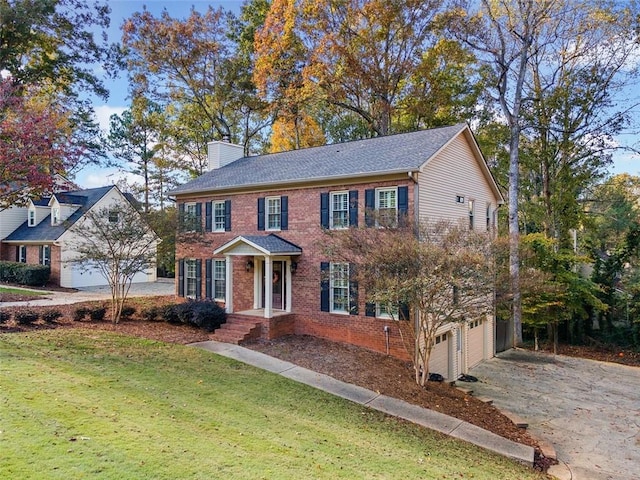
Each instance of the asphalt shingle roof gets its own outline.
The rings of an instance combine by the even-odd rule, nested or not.
[[[174,195],[248,186],[283,184],[324,179],[381,174],[416,170],[450,140],[468,126],[465,123],[452,126],[336,144],[257,156],[244,157],[218,169],[207,172],[201,176],[169,192]]]
[[[7,237],[4,241],[47,242],[55,241],[73,224],[87,211],[92,207],[108,192],[115,187],[111,186],[103,187],[56,194],[56,198],[62,203],[70,203],[83,205],[66,220],[58,225],[51,225],[50,214],[37,225],[29,228],[27,220]]]
[[[267,235],[243,235],[242,238],[264,249],[272,254],[285,253],[302,253],[302,249],[296,245],[274,234]]]

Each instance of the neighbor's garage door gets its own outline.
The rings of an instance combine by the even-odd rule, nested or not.
[[[450,352],[449,343],[450,332],[447,332],[440,335],[436,336],[436,343],[432,351],[429,363],[429,371],[432,373],[437,373],[448,379],[449,377],[449,360]]]
[[[484,333],[484,319],[479,319],[469,323],[468,338],[468,368],[472,368],[484,359],[484,346],[485,342]]]

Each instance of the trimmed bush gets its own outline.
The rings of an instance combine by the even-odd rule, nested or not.
[[[3,310],[0,310],[0,325],[8,323],[11,317],[11,315],[10,313]]]
[[[21,325],[26,325],[34,323],[39,319],[39,313],[29,310],[22,310],[15,312],[14,317],[17,323]]]
[[[123,306],[121,313],[121,319],[130,319],[136,312],[136,308],[131,306]]]
[[[89,313],[89,309],[85,307],[79,307],[74,311],[73,320],[78,322],[81,321],[85,320],[86,317]]]
[[[226,322],[226,312],[215,301],[208,301],[200,301],[188,302],[191,306],[192,315],[191,322],[194,325],[210,332],[220,327],[224,323]]]
[[[141,316],[147,321],[153,322],[162,320],[163,308],[156,306],[155,306],[141,310]]]
[[[60,311],[56,310],[49,310],[44,312],[43,312],[41,316],[43,320],[47,323],[55,323],[61,316],[62,318],[62,314]]]
[[[94,307],[96,308],[91,309],[88,313],[91,320],[96,322],[103,321],[106,314],[106,308],[104,307]]]
[[[44,286],[48,282],[51,271],[50,266],[30,264],[15,262],[0,261],[0,280],[10,283],[15,283],[30,286]]]
[[[177,311],[178,304],[167,304],[162,309],[162,316],[167,323],[174,324],[180,324],[180,318],[178,314],[178,309]]]

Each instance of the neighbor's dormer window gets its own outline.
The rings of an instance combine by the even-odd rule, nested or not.
[[[52,224],[53,225],[58,225],[60,222],[60,208],[58,207],[53,207],[51,212]]]
[[[32,227],[36,225],[36,213],[35,209],[29,209],[28,214],[28,226]]]

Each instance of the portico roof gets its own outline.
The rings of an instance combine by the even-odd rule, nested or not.
[[[214,250],[214,254],[237,255],[292,256],[298,256],[302,254],[302,248],[274,234],[266,235],[252,235],[238,236]]]

